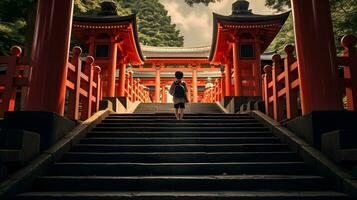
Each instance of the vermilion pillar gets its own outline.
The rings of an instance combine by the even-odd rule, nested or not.
[[[242,88],[241,73],[239,64],[238,49],[238,42],[235,41],[233,44],[233,59],[234,77],[234,96],[242,96]]]
[[[158,66],[156,66],[155,81],[155,102],[158,103],[160,102],[160,67]]]
[[[117,91],[119,91],[118,95],[122,97],[125,96],[125,79],[126,65],[122,59],[119,66],[119,86],[118,84],[119,90]]]
[[[89,38],[89,43],[88,41],[89,45],[89,56],[91,56],[95,57],[95,36],[93,35],[92,34]]]
[[[299,74],[301,82],[301,89],[302,107],[303,115],[312,111],[327,110],[338,110],[342,109],[342,101],[340,98],[339,83],[337,79],[338,75],[336,63],[336,54],[330,10],[329,1],[313,0],[292,0],[295,34],[295,38],[297,50],[297,55],[299,67]]]
[[[162,95],[161,93],[162,99],[162,103],[166,103],[166,87],[164,84],[162,87]]]
[[[24,110],[37,111],[45,111],[54,112],[59,114],[63,114],[64,110],[65,95],[67,75],[67,68],[72,21],[73,9],[73,0],[38,0],[37,19],[34,33],[34,37],[31,61],[33,66],[32,70],[28,100]]]
[[[262,96],[262,91],[261,74],[261,60],[260,55],[261,57],[260,41],[258,37],[256,35],[255,40],[255,55],[256,57],[255,62],[252,67],[253,67],[254,86],[254,96]]]
[[[196,66],[192,66],[192,81],[193,97],[193,103],[197,103],[198,101],[198,93],[197,78],[197,68]]]
[[[220,80],[222,92],[222,97],[226,96],[225,93],[226,95],[225,89],[226,91],[225,80],[226,82],[225,78],[226,80],[225,76],[224,69],[225,68],[221,67],[221,80]]]
[[[187,94],[187,96],[190,103],[191,101],[191,85],[187,85],[187,91],[188,89]]]
[[[232,78],[231,73],[231,66],[230,64],[226,64],[225,67],[225,88],[226,86],[225,92],[225,96],[232,96],[231,87],[232,89],[231,76]]]
[[[116,75],[117,57],[117,43],[116,43],[113,38],[112,41],[110,51],[110,64],[108,70],[108,75],[107,79],[108,84],[107,87],[107,91],[106,96],[109,97],[114,97],[115,95],[115,85]]]

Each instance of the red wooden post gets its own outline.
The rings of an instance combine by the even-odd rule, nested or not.
[[[93,72],[93,68],[94,58],[90,56],[86,59],[85,73],[88,77],[88,82],[85,82],[84,86],[87,93],[87,97],[85,97],[82,103],[82,112],[81,116],[82,120],[86,120],[87,119],[91,116],[92,112],[92,105],[93,87],[92,89],[93,77],[94,73]]]
[[[79,119],[79,107],[80,93],[79,93],[81,82],[81,75],[80,77],[82,65],[80,61],[80,56],[82,53],[82,49],[78,46],[73,48],[73,55],[71,63],[75,68],[76,69],[73,81],[75,87],[74,90],[70,90],[69,94],[68,105],[68,117],[71,119]]]
[[[280,121],[283,120],[283,103],[282,99],[278,96],[278,93],[280,89],[279,87],[279,83],[277,82],[277,78],[278,76],[281,72],[280,68],[281,66],[280,61],[281,63],[281,58],[279,54],[275,54],[273,57],[272,79],[273,83],[273,95],[274,103],[273,101],[274,108],[273,106],[274,112],[274,118],[276,121]]]
[[[262,94],[262,90],[261,85],[262,87],[261,80],[261,43],[260,38],[257,36],[255,36],[255,53],[256,57],[255,62],[253,65],[253,69],[254,85],[254,96],[261,96]]]
[[[135,93],[135,101],[139,101],[139,94],[138,96],[139,92],[139,86],[140,80],[138,79],[136,80],[135,81],[135,91],[134,89]]]
[[[2,102],[0,105],[0,116],[3,116],[5,111],[14,111],[15,105],[16,91],[16,87],[13,86],[14,79],[16,75],[17,67],[17,57],[19,57],[20,56],[22,52],[21,48],[17,46],[13,46],[11,49],[11,55],[8,59],[7,66],[7,70],[4,85],[5,87],[2,96]]]
[[[187,86],[186,86],[188,91],[187,92],[188,99],[191,103],[192,100],[191,95],[191,88],[192,90],[191,85],[187,84]]]
[[[162,103],[166,103],[166,88],[164,84],[162,87],[162,96],[161,94],[162,98]]]
[[[95,111],[98,111],[99,109],[99,105],[102,98],[101,95],[101,68],[99,66],[95,66],[93,67],[94,73],[95,81],[97,85],[95,98],[96,98],[96,106]]]
[[[349,59],[349,66],[345,66],[344,69],[344,77],[350,79],[351,85],[351,86],[346,88],[347,103],[348,109],[348,110],[352,111],[356,111],[357,109],[357,56],[356,49],[355,47],[357,42],[357,38],[351,35],[347,35],[342,38],[341,43],[344,48],[344,56],[348,57]]]
[[[225,96],[232,96],[232,88],[231,77],[232,79],[231,70],[231,64],[229,63],[225,65],[225,78],[226,76],[225,83],[226,87],[225,92]]]
[[[90,35],[89,40],[89,56],[95,57],[95,35]]]
[[[287,117],[288,119],[292,119],[298,116],[298,109],[297,94],[291,88],[292,79],[291,74],[291,66],[295,61],[295,59],[293,53],[295,49],[295,47],[291,45],[287,45],[284,49],[286,53],[286,57],[284,60],[285,77],[286,97],[286,101]]]
[[[342,110],[341,88],[338,79],[338,71],[336,65],[336,53],[331,18],[329,1],[313,0],[292,0],[294,22],[295,38],[297,49],[297,53],[301,91],[302,105],[302,111],[304,115],[312,111]]]
[[[160,67],[158,66],[156,66],[155,77],[155,103],[160,103]]]
[[[126,65],[124,61],[125,60],[121,60],[119,66],[119,93],[118,95],[122,97],[123,96],[125,96],[125,75]]]
[[[107,87],[106,96],[109,97],[114,97],[115,95],[115,89],[116,75],[117,59],[117,55],[118,49],[116,41],[114,37],[111,38],[110,58],[110,63],[108,71],[107,83]]]
[[[198,101],[198,94],[197,79],[197,68],[196,66],[192,66],[192,81],[193,97],[193,103],[197,103]]]
[[[226,77],[224,72],[224,68],[222,66],[221,69],[221,92],[222,90],[221,96],[221,98],[222,100],[225,95],[226,97],[226,84],[225,86],[226,81]]]
[[[233,58],[234,76],[234,96],[241,96],[243,95],[242,90],[241,70],[239,64],[239,57],[238,42],[234,42],[233,45]]]
[[[128,95],[129,87],[129,73],[125,73],[125,90],[126,92],[124,96],[127,96],[128,98],[129,94]]]
[[[38,0],[37,18],[34,36],[32,55],[32,73],[30,83],[29,94],[27,104],[24,110],[37,111],[48,111],[57,113],[62,115],[64,111],[64,107],[67,75],[67,67],[69,51],[69,46],[73,14],[73,0]]]
[[[272,117],[274,116],[272,106],[271,108],[270,97],[271,93],[270,90],[269,85],[272,80],[272,67],[268,65],[267,64],[264,68],[265,75],[263,76],[264,80],[265,89],[264,93],[265,97],[264,96],[265,102],[265,104],[266,114]]]

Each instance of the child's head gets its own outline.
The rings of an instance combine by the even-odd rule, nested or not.
[[[175,74],[175,78],[180,80],[181,79],[182,79],[184,75],[183,72],[179,71],[176,71]]]

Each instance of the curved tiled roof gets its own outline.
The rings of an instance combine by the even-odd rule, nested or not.
[[[141,45],[141,49],[146,59],[147,58],[180,58],[184,57],[197,58],[208,58],[211,48],[211,46],[191,47],[157,47]]]

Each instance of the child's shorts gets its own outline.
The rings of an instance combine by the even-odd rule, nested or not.
[[[183,108],[184,109],[185,108],[185,104],[183,103],[176,103],[178,104],[174,104],[174,106],[176,109]]]

